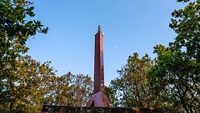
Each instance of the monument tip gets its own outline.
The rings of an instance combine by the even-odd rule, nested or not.
[[[101,31],[101,27],[102,26],[98,25],[98,31]]]

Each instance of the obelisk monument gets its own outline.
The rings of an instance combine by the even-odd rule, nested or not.
[[[101,30],[101,26],[99,24],[98,29],[98,30],[95,36],[95,47],[94,64],[94,91],[92,96],[87,104],[87,107],[109,107],[109,102],[107,97],[104,92],[104,64],[103,57],[104,53],[103,48],[103,34]]]

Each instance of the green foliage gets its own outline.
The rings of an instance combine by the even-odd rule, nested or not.
[[[71,74],[70,72],[64,75],[60,76],[59,75],[56,79],[56,80],[52,86],[53,87],[49,93],[47,93],[43,103],[46,104],[60,105],[77,106],[81,107],[86,106],[86,102],[87,103],[92,92],[92,83],[91,78],[87,75],[80,74],[76,75]]]
[[[191,0],[189,0],[177,0],[177,2],[187,2]]]
[[[79,74],[75,76],[72,82],[71,86],[72,90],[70,90],[70,94],[74,96],[72,96],[73,99],[71,103],[74,106],[82,106],[82,107],[86,106],[86,104],[88,101],[90,97],[93,92],[93,81],[90,79],[92,78],[87,75]]]
[[[0,108],[2,112],[38,112],[41,108],[41,99],[43,94],[47,87],[44,85],[50,81],[54,75],[53,69],[49,67],[48,63],[41,64],[25,54],[28,50],[28,47],[26,45],[26,41],[31,37],[29,36],[34,36],[38,32],[43,33],[47,33],[47,28],[43,28],[43,25],[39,22],[41,21],[31,20],[34,16],[33,7],[31,2],[23,0],[0,0]]]
[[[41,110],[41,100],[46,91],[48,91],[48,85],[52,82],[55,77],[53,70],[53,69],[49,67],[48,62],[47,63],[41,64],[30,58],[29,56],[25,56],[20,58],[17,65],[17,69],[15,71],[15,75],[12,76],[16,79],[12,79],[12,86],[10,86],[10,82],[6,82],[11,78],[5,79],[4,79],[2,83],[4,84],[1,93],[2,94],[4,98],[3,97],[1,101],[2,103],[1,104],[3,108],[1,108],[2,110],[6,108],[11,110],[13,111],[23,110],[23,112],[37,112]],[[12,105],[12,110],[10,107],[10,105]]]
[[[147,54],[140,59],[137,53],[134,53],[133,56],[129,56],[127,63],[121,70],[118,70],[118,71],[120,75],[121,76],[116,79],[111,81],[111,86],[110,86],[114,92],[115,96],[114,102],[114,106],[118,106],[133,107],[137,106],[138,107],[148,107],[153,106],[151,94],[150,93],[149,84],[147,80],[147,74],[151,67],[153,63]]]
[[[164,108],[168,109],[172,112],[188,112],[186,113],[200,112],[199,105],[200,107],[200,21],[200,2],[199,0],[192,2],[188,2],[188,0],[179,0],[179,2],[183,1],[189,4],[184,8],[179,10],[175,10],[172,14],[173,18],[171,20],[170,26],[177,34],[175,41],[170,43],[168,48],[161,45],[155,46],[155,52],[158,55],[155,64],[149,73],[148,77],[152,88],[153,89],[153,93],[156,98],[156,100],[161,102],[160,105]]]
[[[114,89],[113,90],[112,86],[108,85],[110,86],[105,86],[104,89],[106,97],[107,95],[108,100],[112,107],[113,106],[117,106],[117,100],[118,102],[117,98],[117,94],[116,96]]]
[[[172,13],[172,16],[175,18],[172,18],[172,22],[170,23],[170,27],[178,34],[174,42],[170,44],[171,47],[176,50],[180,50],[180,51],[185,49],[185,55],[189,56],[188,57],[196,59],[199,63],[200,61],[200,22],[199,24],[200,16],[200,1],[198,2],[192,2],[187,5],[184,9],[176,10]]]

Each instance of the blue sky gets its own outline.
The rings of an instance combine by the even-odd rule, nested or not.
[[[94,59],[94,36],[97,31],[98,24],[100,24],[104,33],[104,52],[105,82],[107,86],[112,80],[119,76],[117,70],[122,68],[126,63],[128,56],[133,54],[135,52],[139,53],[140,57],[147,53],[153,58],[156,56],[153,53],[153,47],[157,44],[161,44],[166,45],[173,40],[176,35],[168,26],[171,18],[171,13],[174,9],[181,8],[182,4],[175,1],[177,0],[56,0],[34,0],[35,12],[36,14],[35,19],[41,20],[44,25],[49,27],[49,31],[47,35],[42,34],[38,34],[29,40],[27,44],[30,49],[28,54],[40,62],[51,61],[51,65],[56,70],[58,75],[62,75],[70,71],[75,74],[81,73],[84,74],[89,74],[93,79]]]

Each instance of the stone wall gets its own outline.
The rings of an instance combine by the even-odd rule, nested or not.
[[[96,107],[80,107],[64,106],[48,105],[43,105],[42,112],[43,113],[167,113],[166,111],[162,110],[147,108],[133,108],[117,107],[104,108]]]

